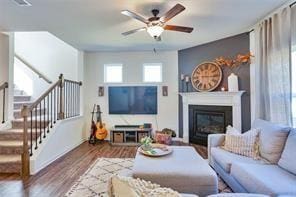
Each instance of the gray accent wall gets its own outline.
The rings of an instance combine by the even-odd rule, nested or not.
[[[182,92],[182,87],[180,77],[181,74],[191,75],[192,72],[196,66],[204,62],[208,61],[212,61],[216,58],[221,56],[226,57],[234,57],[238,54],[244,54],[248,53],[250,49],[249,44],[249,33],[245,33],[223,39],[209,43],[186,49],[178,51],[178,62],[179,84],[179,91]],[[251,122],[250,107],[250,65],[241,65],[241,66],[238,72],[239,82],[239,89],[247,91],[242,97],[242,130],[246,131],[250,129]],[[183,137],[183,128],[182,103],[181,96],[179,96],[179,137]],[[227,88],[227,78],[231,72],[228,68],[223,68],[223,78],[221,83],[215,91],[220,91],[222,86]],[[190,83],[189,88],[189,92],[196,91]]]

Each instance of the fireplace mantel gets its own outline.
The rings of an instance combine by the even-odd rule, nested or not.
[[[178,93],[182,96],[183,110],[183,141],[186,143],[190,142],[189,141],[189,105],[202,105],[225,106],[232,106],[232,113],[233,121],[232,119],[233,125],[234,127],[241,130],[242,126],[241,103],[241,97],[245,91],[232,92],[222,91],[215,91],[213,92],[194,92]]]

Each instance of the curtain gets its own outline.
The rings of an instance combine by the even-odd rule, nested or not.
[[[255,52],[256,70],[255,75],[256,86],[255,90],[256,98],[255,109],[256,107],[255,117],[267,120],[272,122],[284,124],[292,126],[292,112],[291,108],[292,104],[291,81],[291,9],[289,7],[284,9],[258,24],[255,28],[255,41],[256,47]]]
[[[293,121],[293,126],[296,127],[296,7],[294,4],[291,9],[291,30],[292,48],[292,95],[293,95],[292,99],[292,103]]]

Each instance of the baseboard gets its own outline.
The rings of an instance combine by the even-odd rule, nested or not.
[[[42,167],[40,167],[36,170],[35,168],[35,170],[30,172],[31,175],[35,175],[36,174],[43,169],[49,165],[53,162],[66,154],[72,150],[77,147],[81,144],[87,140],[83,139],[81,141],[77,143],[72,146],[67,148],[66,150],[54,157],[54,158],[47,161],[40,165]],[[34,161],[30,161],[31,165]]]

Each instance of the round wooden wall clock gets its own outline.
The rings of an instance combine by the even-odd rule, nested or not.
[[[205,62],[203,63],[198,65],[194,70],[191,77],[191,81],[194,88],[198,91],[211,91],[215,89],[220,83],[222,79],[222,71],[220,67],[216,63],[212,62]]]

